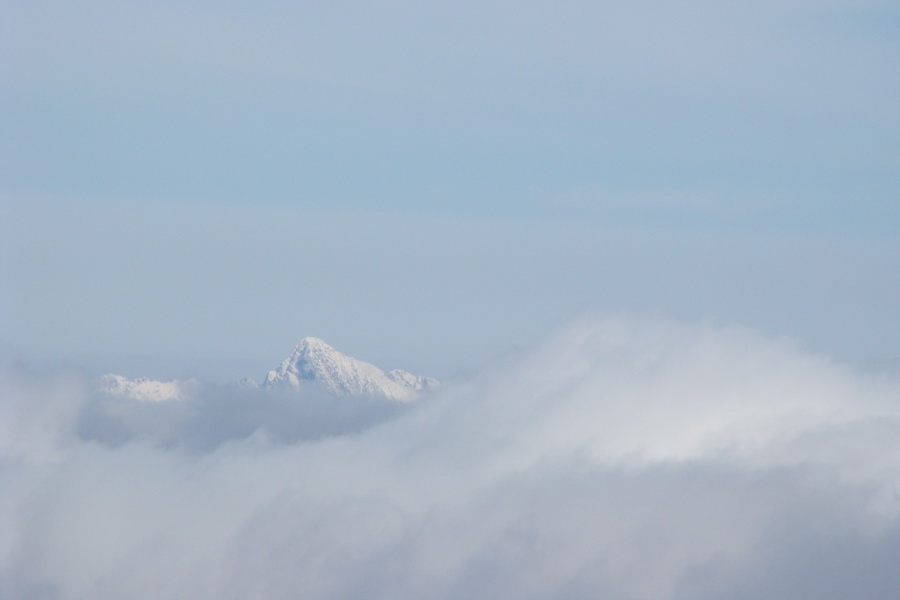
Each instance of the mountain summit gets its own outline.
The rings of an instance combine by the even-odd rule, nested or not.
[[[102,395],[134,399],[134,400],[158,402],[176,400],[184,400],[200,391],[201,384],[195,380],[175,380],[166,382],[153,380],[144,377],[133,379],[114,374],[108,374],[100,377],[97,381],[97,389]]]
[[[266,389],[300,389],[303,382],[316,382],[332,394],[340,396],[369,396],[407,402],[415,399],[420,392],[438,384],[437,380],[429,377],[415,375],[399,369],[386,372],[371,364],[345,355],[318,338],[306,337],[300,341],[290,356],[283,362],[278,370],[269,371],[262,386]]]

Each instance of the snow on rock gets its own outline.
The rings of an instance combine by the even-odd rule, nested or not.
[[[300,341],[289,358],[283,361],[278,370],[269,371],[263,385],[264,389],[300,389],[303,381],[317,383],[336,396],[364,396],[377,397],[406,402],[414,400],[421,392],[438,385],[438,381],[432,378],[414,375],[402,370],[394,370],[386,373],[372,364],[344,355],[318,338],[308,337]]]
[[[427,376],[417,376],[404,370],[396,369],[386,373],[386,376],[393,381],[397,382],[416,391],[423,391],[435,387],[440,384],[438,380]]]
[[[120,375],[108,374],[99,378],[99,389],[101,393],[111,396],[122,397],[142,401],[150,401],[154,402],[176,400],[183,400],[199,390],[199,382],[192,380],[181,381],[177,380],[166,382],[152,380],[145,377],[130,379]]]
[[[258,383],[254,379],[247,377],[243,377],[238,383],[239,386],[243,388],[255,389],[260,387]]]

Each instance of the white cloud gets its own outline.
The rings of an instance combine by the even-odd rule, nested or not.
[[[652,318],[585,318],[558,332],[543,345],[384,422],[355,433],[288,443],[277,435],[244,431],[207,448],[138,437],[113,445],[77,438],[77,423],[44,383],[18,409],[3,437],[2,489],[13,491],[0,507],[2,596],[22,598],[390,598],[751,598],[896,597],[900,589],[894,566],[900,557],[900,382],[891,377],[861,373],[742,328],[683,324]],[[216,413],[212,397],[184,427],[169,435],[188,435]],[[31,448],[26,456],[8,441],[12,430],[22,431]],[[3,403],[17,388],[6,378]],[[47,415],[59,415],[46,436]]]
[[[0,454],[4,459],[29,463],[38,463],[58,457],[77,438],[75,425],[80,411],[87,401],[87,388],[82,377],[74,371],[53,372],[49,374],[30,371],[20,366],[9,366],[6,360],[0,363],[0,389],[2,400],[0,404]]]

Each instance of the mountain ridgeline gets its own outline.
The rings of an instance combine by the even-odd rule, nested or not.
[[[385,372],[371,364],[345,355],[318,338],[308,337],[300,341],[290,356],[283,361],[279,369],[268,372],[262,387],[266,389],[301,389],[305,382],[315,382],[335,396],[367,396],[407,402],[415,399],[419,393],[437,385],[437,380],[424,376],[417,376],[400,369]]]
[[[323,390],[335,397],[369,398],[401,402],[413,402],[421,393],[439,385],[438,380],[425,376],[418,376],[403,370],[397,369],[386,372],[374,365],[343,354],[318,338],[306,337],[300,341],[290,356],[283,361],[278,369],[269,371],[261,385],[248,378],[240,380],[242,386],[282,392],[303,391],[307,388]],[[99,389],[103,394],[147,401],[159,401],[182,400],[198,392],[199,384],[196,380],[163,382],[143,378],[131,380],[119,375],[105,375],[99,379]]]

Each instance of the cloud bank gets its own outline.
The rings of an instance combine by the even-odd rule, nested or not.
[[[708,598],[897,598],[900,592],[900,384],[895,376],[864,373],[745,329],[644,318],[585,318],[557,332],[539,347],[440,392],[411,409],[389,414],[383,406],[345,408],[347,419],[328,429],[316,411],[220,390],[181,408],[190,415],[176,418],[131,410],[118,413],[92,396],[76,373],[34,374],[12,366],[4,369],[0,411],[0,596],[19,598],[463,598],[581,598],[702,600]]]

